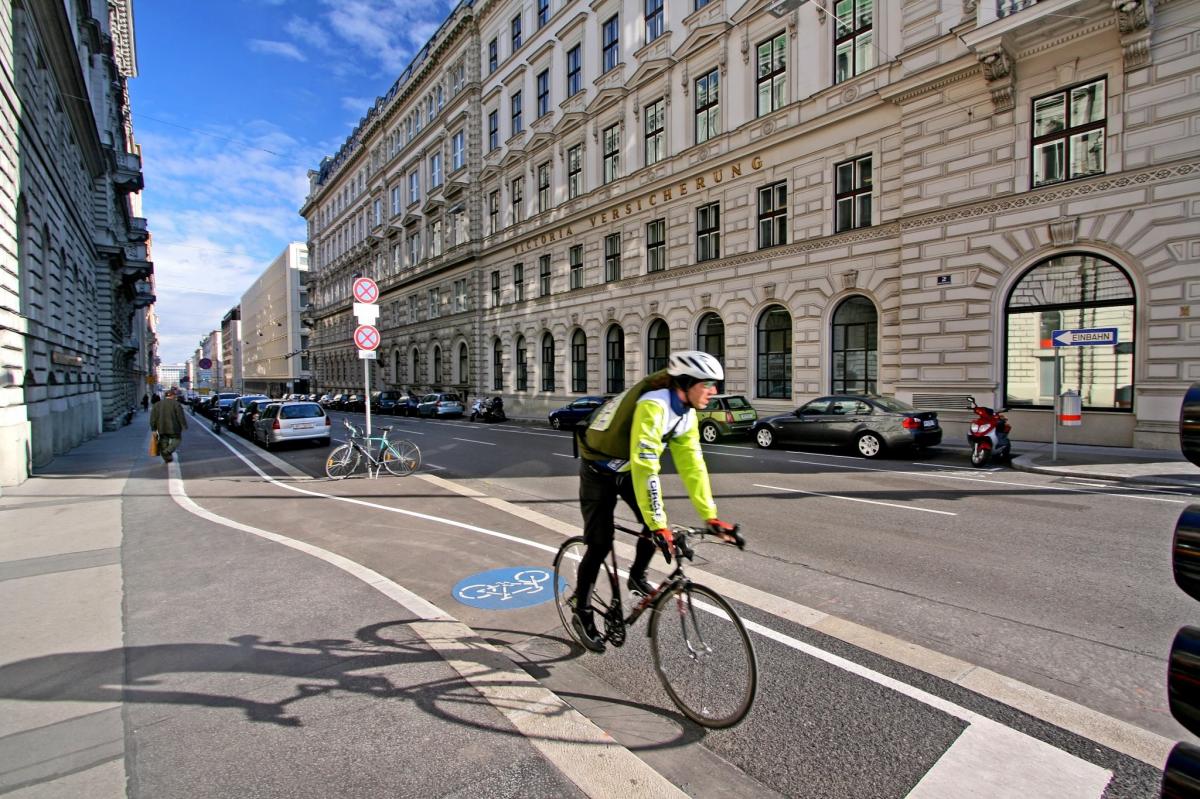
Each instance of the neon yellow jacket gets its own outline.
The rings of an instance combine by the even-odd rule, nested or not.
[[[631,432],[629,468],[631,472],[636,497],[645,523],[652,531],[668,527],[660,478],[662,452],[669,443],[672,458],[694,507],[702,520],[717,518],[717,509],[713,499],[709,475],[700,445],[698,420],[694,411],[688,408],[681,417],[673,412],[669,396],[670,388],[644,394],[635,405]]]

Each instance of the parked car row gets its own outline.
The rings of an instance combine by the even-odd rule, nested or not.
[[[241,395],[227,392],[198,398],[192,403],[193,409],[216,422],[268,449],[277,444],[296,441],[314,441],[319,445],[326,446],[330,443],[331,421],[325,411],[315,400],[315,395],[290,394],[281,400],[258,394]]]
[[[372,413],[386,415],[433,417],[460,417],[464,415],[465,409],[462,398],[455,392],[435,392],[420,396],[399,390],[385,390],[372,393],[370,404]],[[324,409],[351,412],[365,412],[366,402],[361,394],[327,393],[317,401]]]
[[[870,395],[848,394],[831,395],[812,400],[794,411],[761,418],[745,396],[720,394],[713,397],[708,406],[698,412],[701,440],[711,444],[725,437],[748,435],[760,448],[770,448],[784,444],[813,447],[851,447],[864,457],[875,458],[892,449],[921,449],[938,445],[943,436],[935,411],[922,411],[894,398]],[[561,429],[584,423],[610,396],[585,396],[551,412],[548,419],[552,428]]]

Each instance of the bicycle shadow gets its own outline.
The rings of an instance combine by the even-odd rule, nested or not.
[[[467,662],[472,678],[469,682],[413,629],[410,620],[389,620],[361,627],[352,638],[285,642],[247,633],[218,643],[180,643],[137,645],[102,650],[54,653],[0,665],[0,701],[125,703],[238,710],[246,721],[288,728],[304,728],[304,701],[340,693],[386,701],[407,701],[435,718],[513,737],[528,737],[495,710],[497,693],[500,707],[554,717],[570,712],[569,705],[555,703],[519,704],[502,696],[513,684],[511,673],[498,668],[496,653],[469,640],[455,642],[454,660]],[[274,701],[259,698],[263,683],[252,678],[261,677],[274,686],[283,680],[285,696]],[[540,735],[540,739],[599,745],[601,741]],[[240,694],[214,686],[236,686]]]

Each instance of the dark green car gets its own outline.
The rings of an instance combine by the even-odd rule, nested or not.
[[[697,412],[700,424],[699,431],[701,439],[704,443],[714,443],[721,437],[748,434],[758,418],[757,412],[745,397],[740,395],[715,395],[706,408]]]

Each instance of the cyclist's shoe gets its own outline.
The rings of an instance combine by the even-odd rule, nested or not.
[[[646,579],[644,575],[633,575],[631,574],[627,581],[627,586],[630,591],[636,594],[646,597],[651,595],[655,589]]]
[[[572,626],[575,633],[582,645],[589,650],[596,653],[601,653],[605,652],[605,646],[600,634],[596,628],[593,619],[593,615],[591,611],[574,610],[572,614]]]

